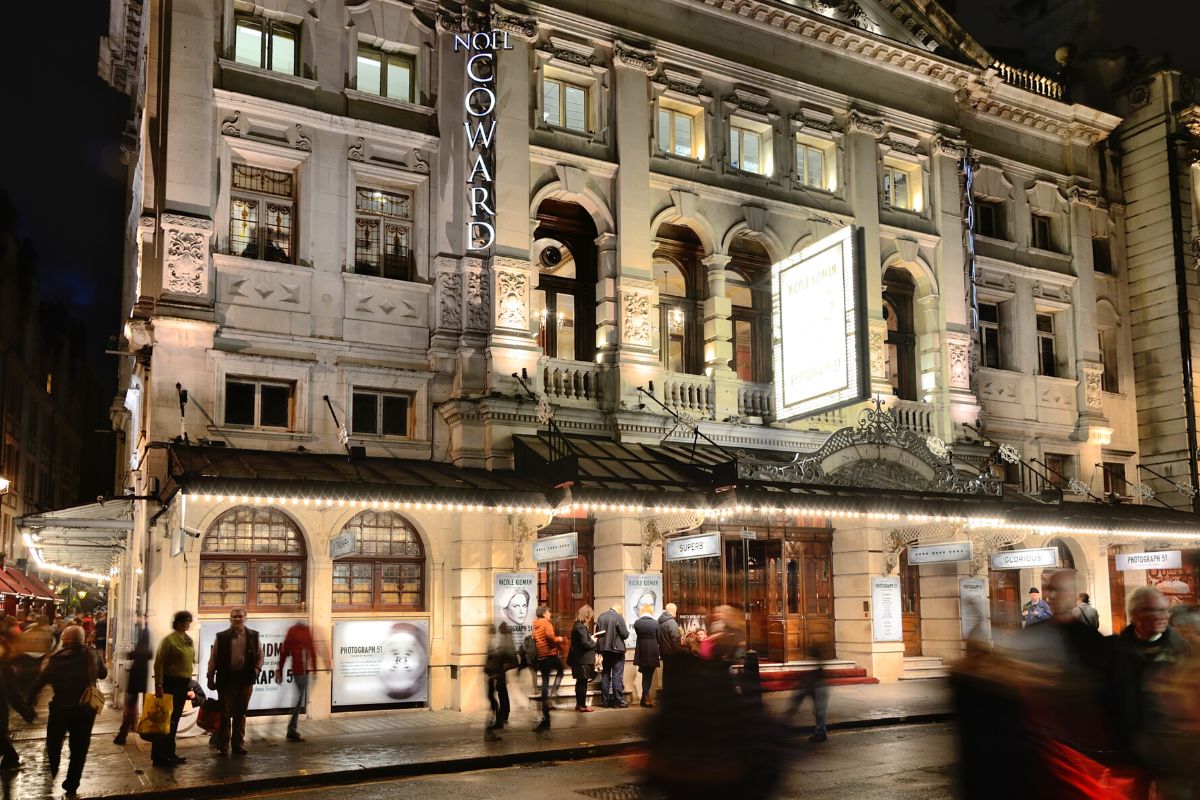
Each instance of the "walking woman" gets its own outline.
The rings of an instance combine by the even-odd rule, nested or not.
[[[54,653],[30,686],[28,701],[34,707],[40,690],[48,684],[53,688],[53,696],[49,705],[46,746],[51,776],[57,777],[63,741],[69,735],[70,754],[67,775],[62,786],[69,796],[74,796],[78,788],[90,744],[91,734],[97,712],[89,705],[81,703],[85,690],[94,685],[96,681],[107,677],[107,670],[102,658],[95,650],[85,644],[85,634],[82,627],[71,625],[64,630],[61,641],[61,649]]]
[[[593,621],[593,608],[589,605],[584,605],[579,609],[573,626],[567,660],[575,681],[576,711],[583,713],[592,712],[596,709],[587,706],[588,683],[596,678],[596,641],[591,632]]]
[[[187,760],[176,754],[176,733],[192,678],[192,665],[195,660],[195,645],[187,632],[193,621],[192,613],[180,610],[173,617],[173,631],[161,641],[154,662],[155,696],[161,699],[165,694],[172,696],[172,710],[169,734],[155,738],[152,743],[151,759],[154,765],[160,767],[172,767]]]

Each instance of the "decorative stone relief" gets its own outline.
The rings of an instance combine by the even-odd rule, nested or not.
[[[529,331],[529,275],[523,271],[513,271],[500,268],[499,263],[504,259],[497,259],[496,274],[496,327],[525,331]]]
[[[1017,393],[1015,385],[1011,382],[997,379],[982,380],[979,390],[980,397],[984,399],[989,399],[1010,402],[1016,402],[1017,398]]]
[[[466,302],[467,317],[466,322],[466,328],[481,331],[488,331],[490,316],[490,286],[480,261],[479,268],[473,268],[469,264],[466,276],[467,283]]]
[[[935,151],[938,154],[960,160],[967,157],[968,151],[966,140],[955,139],[938,133],[933,139]]]
[[[870,324],[869,340],[871,373],[871,377],[881,379],[886,375],[886,350],[885,346],[886,334],[886,321],[871,319]]]
[[[363,137],[358,137],[353,145],[347,150],[347,158],[352,161],[362,162],[366,161],[366,144]]]
[[[614,43],[614,63],[618,66],[626,67],[641,71],[648,75],[654,74],[657,70],[657,59],[654,51],[635,47],[617,39]]]
[[[204,298],[208,293],[209,242],[214,224],[208,219],[172,214],[163,214],[160,223],[166,237],[166,244],[163,269],[164,287],[168,292]]]
[[[289,143],[296,149],[306,152],[312,152],[312,142],[311,137],[305,134],[300,124],[297,124],[288,130],[287,138]]]
[[[1102,387],[1103,364],[1095,362],[1079,362],[1085,389],[1085,404],[1088,409],[1098,411],[1103,408]]]
[[[457,330],[462,328],[462,276],[454,272],[439,272],[436,281],[438,300],[438,328],[446,330]]]
[[[624,292],[623,299],[624,323],[623,328],[623,342],[630,344],[650,347],[652,343],[651,304],[649,295],[638,292]]]
[[[222,120],[221,127],[221,134],[226,136],[241,137],[242,133],[240,125],[241,111],[235,111],[233,115]]]
[[[884,124],[881,119],[869,117],[857,111],[851,111],[849,114],[849,128],[851,132],[864,133],[872,136],[876,138],[881,138],[884,134]]]
[[[949,371],[950,387],[968,389],[970,385],[970,373],[972,341],[969,334],[957,332],[948,332],[946,336],[949,365]]]
[[[492,27],[496,30],[502,31],[529,42],[536,40],[538,33],[536,17],[513,13],[494,6],[492,10]]]

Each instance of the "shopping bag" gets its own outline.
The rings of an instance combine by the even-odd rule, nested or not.
[[[197,716],[197,725],[203,730],[210,733],[215,732],[221,728],[221,706],[219,701],[215,698],[209,698],[204,701],[200,707]]]
[[[173,696],[168,694],[160,698],[152,693],[145,693],[143,697],[143,704],[142,713],[137,726],[137,732],[143,739],[151,740],[156,736],[168,735],[170,731],[170,723],[173,707]]]

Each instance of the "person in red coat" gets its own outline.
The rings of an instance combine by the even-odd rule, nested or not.
[[[297,688],[297,699],[292,711],[287,731],[287,740],[295,742],[305,741],[298,731],[298,722],[299,716],[306,706],[310,675],[317,671],[317,656],[311,630],[307,624],[301,621],[290,627],[281,646],[279,663],[276,672],[276,683],[282,684],[285,674],[284,667],[289,658],[291,659],[291,680]]]

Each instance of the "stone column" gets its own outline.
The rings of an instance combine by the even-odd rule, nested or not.
[[[708,283],[709,297],[702,304],[705,370],[713,382],[714,393],[713,404],[715,420],[723,420],[738,414],[737,381],[736,375],[730,366],[733,355],[731,314],[732,310],[731,300],[726,296],[726,284],[725,271],[732,258],[728,255],[715,253],[703,259]]]
[[[903,671],[903,642],[873,642],[871,577],[886,575],[884,544],[886,530],[873,526],[838,528],[833,537],[834,609],[836,654],[838,658],[852,659],[871,676],[883,682],[895,682]]]
[[[643,522],[635,516],[625,515],[597,519],[595,526],[593,563],[594,567],[594,608],[597,616],[611,607],[616,607],[625,617],[624,604],[624,576],[628,574],[641,573],[641,549]],[[627,661],[625,667],[625,684],[627,691],[632,688],[637,675],[631,661]],[[626,619],[627,625],[631,625],[633,620]]]
[[[1073,351],[1076,361],[1076,376],[1079,382],[1076,393],[1078,416],[1074,438],[1095,446],[1095,453],[1087,453],[1088,463],[1098,463],[1101,459],[1098,446],[1109,443],[1112,431],[1104,414],[1102,390],[1103,364],[1099,361],[1098,332],[1096,321],[1096,295],[1092,247],[1093,215],[1099,213],[1107,230],[1107,213],[1098,210],[1100,200],[1097,192],[1072,187],[1068,190],[1071,248],[1074,257],[1076,281],[1073,300]]]
[[[442,644],[448,652],[450,665],[457,668],[458,680],[449,682],[449,690],[440,706],[465,711],[483,710],[486,706],[482,666],[490,641],[492,618],[492,576],[498,565],[511,565],[511,546],[506,550],[502,543],[510,543],[511,537],[507,518],[501,515],[461,514],[457,520],[451,520],[447,511],[442,525],[449,542],[445,567],[447,584],[444,594],[449,598],[448,627],[451,632],[450,642]]]
[[[884,377],[885,366],[884,343],[886,336],[886,324],[883,318],[882,291],[882,272],[879,211],[880,201],[879,154],[878,139],[884,134],[884,122],[851,111],[845,149],[847,158],[848,198],[858,224],[863,227],[863,257],[865,265],[864,286],[868,324],[870,379],[872,394],[891,396],[891,387]]]

